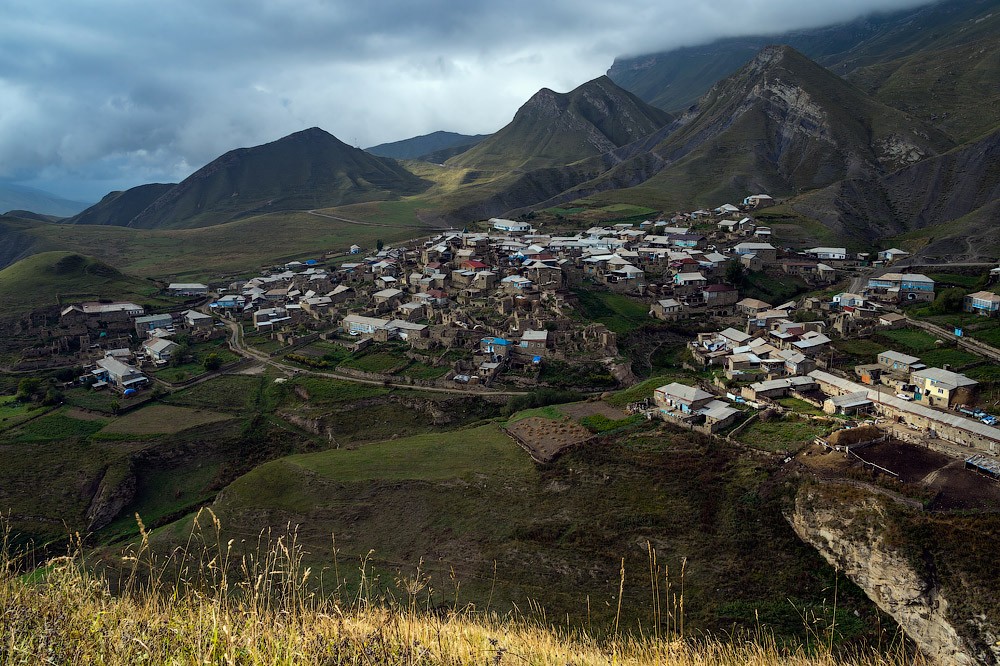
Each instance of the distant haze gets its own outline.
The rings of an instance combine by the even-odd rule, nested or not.
[[[127,0],[37,2],[9,0],[0,9],[5,34],[0,47],[0,182],[28,184],[74,200],[97,200],[107,192],[149,182],[176,182],[228,149],[260,144],[315,125],[356,146],[369,146],[441,130],[472,134],[492,133],[508,122],[520,105],[542,86],[562,92],[603,74],[616,56],[653,52],[727,36],[781,32],[849,20],[866,13],[901,9],[927,3],[916,0],[846,0],[836,3],[804,3],[799,0],[620,1],[575,0],[494,2],[295,0],[144,3]]]

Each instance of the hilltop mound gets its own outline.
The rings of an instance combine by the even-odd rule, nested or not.
[[[329,207],[360,202],[390,199],[423,191],[430,185],[409,172],[393,160],[380,158],[348,145],[319,128],[310,128],[264,145],[230,151],[200,169],[177,185],[148,185],[109,195],[100,203],[68,221],[73,223],[110,224],[145,229],[201,227],[222,223],[253,214]]]
[[[119,300],[146,298],[157,289],[151,282],[126,275],[106,263],[75,253],[54,251],[35,254],[0,270],[0,309],[5,315],[57,305],[64,299],[77,300],[111,298]]]

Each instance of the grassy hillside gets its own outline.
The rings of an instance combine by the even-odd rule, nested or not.
[[[39,223],[11,222],[10,236],[26,244],[28,253],[37,248],[56,249],[93,256],[128,273],[145,276],[173,276],[197,279],[212,277],[226,271],[240,272],[257,269],[261,266],[319,255],[328,252],[347,252],[352,243],[373,249],[378,238],[389,243],[429,233],[419,227],[420,221],[411,216],[407,220],[377,221],[379,226],[361,225],[305,213],[287,212],[255,216],[228,223],[196,229],[170,230],[151,230],[102,225],[68,225]],[[5,233],[0,238],[0,246],[7,237]]]
[[[0,271],[0,311],[9,314],[62,304],[70,301],[97,300],[103,298],[134,299],[144,303],[159,289],[149,281],[129,276],[107,264],[89,257],[69,252],[44,252],[24,259]]]
[[[294,453],[431,432],[498,415],[500,406],[474,397],[416,393],[313,377],[298,377],[287,385],[275,384],[271,374],[221,376],[168,395],[121,414],[131,403],[113,394],[63,387],[59,381],[39,375],[44,383],[39,395],[53,394],[52,405],[14,403],[13,394],[23,376],[1,374],[0,423],[0,510],[20,536],[40,543],[61,542],[73,531],[87,532],[99,543],[135,534],[134,514],[139,513],[150,527],[173,521],[213,498],[221,488],[255,466]]]
[[[52,222],[46,220],[20,216],[15,213],[8,215],[0,215],[0,268],[5,267],[15,262],[42,251],[58,249],[58,245],[54,246],[34,235],[32,231],[41,226],[50,226]]]
[[[213,507],[221,523],[222,539],[251,542],[265,525],[298,525],[297,540],[307,552],[304,563],[316,569],[333,566],[328,557],[334,536],[342,576],[352,591],[361,583],[350,563],[367,562],[370,590],[392,591],[394,581],[418,568],[431,580],[428,603],[433,608],[455,601],[505,611],[540,604],[549,616],[604,632],[614,623],[622,558],[626,569],[621,628],[647,627],[649,604],[648,543],[658,551],[659,566],[669,566],[672,581],[685,569],[685,608],[690,628],[722,630],[763,625],[796,642],[805,639],[800,613],[830,618],[833,610],[822,601],[836,576],[814,553],[800,543],[781,517],[777,499],[764,491],[771,463],[742,459],[731,449],[690,433],[641,424],[624,433],[570,452],[547,466],[535,467],[526,454],[494,424],[285,458],[264,465],[226,487]],[[857,590],[840,581],[842,597],[837,622],[843,640],[861,639],[874,619],[872,608]],[[157,531],[152,542],[159,549],[177,543],[191,527],[190,518]]]
[[[763,50],[752,63],[721,83],[700,103],[698,117],[666,138],[654,151],[671,163],[647,185],[683,188],[705,203],[756,190],[785,194],[821,186],[853,174],[869,174],[894,169],[910,160],[951,147],[947,139],[930,131],[921,135],[913,130],[914,122],[903,114],[880,104],[789,47]],[[904,144],[903,155],[886,146],[893,143]]]
[[[895,244],[912,252],[919,252],[922,259],[936,263],[947,264],[955,261],[957,257],[993,261],[1000,256],[1000,236],[997,232],[996,221],[1000,213],[1000,201],[994,201],[955,220],[910,231],[886,239],[885,244]]]
[[[5,548],[0,557],[0,626],[4,634],[5,664],[70,663],[134,664],[145,663],[270,665],[274,664],[395,666],[527,663],[548,666],[575,664],[582,666],[664,664],[675,666],[840,666],[901,666],[909,661],[901,650],[884,656],[870,650],[843,660],[830,652],[817,632],[818,645],[808,649],[780,646],[764,632],[733,637],[732,642],[702,636],[686,640],[678,621],[667,619],[664,627],[642,635],[624,634],[600,641],[584,630],[544,628],[524,615],[501,616],[464,609],[457,603],[449,610],[431,614],[425,604],[426,580],[418,575],[400,582],[400,598],[389,608],[373,605],[370,595],[330,600],[313,597],[311,583],[322,574],[304,568],[295,543],[266,544],[259,560],[241,562],[196,538],[176,559],[189,567],[187,580],[178,587],[160,581],[144,588],[138,578],[126,580],[122,595],[107,595],[105,588],[121,583],[85,573],[80,553],[54,561],[30,577],[18,578],[18,554]],[[151,563],[142,547],[129,551],[135,571],[142,574]],[[204,515],[203,522],[210,527],[211,515]]]
[[[1000,125],[1000,90],[995,82],[1000,78],[1000,12],[987,21],[994,26],[992,35],[971,43],[939,50],[921,51],[912,55],[857,70],[847,78],[883,103],[902,110],[943,130],[960,143],[972,140]]]
[[[683,119],[646,139],[603,156],[568,167],[546,179],[570,187],[540,205],[547,206],[591,196],[605,201],[636,202],[667,210],[684,210],[738,200],[760,190],[781,196],[825,186],[847,177],[868,178],[951,148],[948,137],[881,103],[789,47],[767,47],[739,72],[717,84]],[[539,191],[546,185],[539,171],[524,175],[535,180]]]

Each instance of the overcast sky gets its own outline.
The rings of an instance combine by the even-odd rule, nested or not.
[[[841,0],[831,3],[783,0],[353,0],[0,0],[0,180],[36,186],[66,197],[94,201],[107,192],[149,182],[176,182],[229,149],[263,143],[317,125],[348,143],[363,147],[441,130],[472,134],[494,132],[508,122],[519,106],[542,86],[563,92],[604,73],[617,55],[655,52],[730,35],[767,33],[844,21],[875,10],[889,10],[922,4],[922,0]]]

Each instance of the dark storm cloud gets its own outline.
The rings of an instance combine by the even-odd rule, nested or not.
[[[616,55],[656,51],[730,35],[776,32],[846,20],[875,9],[890,10],[921,3],[913,0],[847,0],[818,7],[796,0],[708,0],[704,2],[572,1],[373,1],[271,0],[149,3],[132,0],[50,2],[0,1],[4,33],[0,47],[0,179],[24,181],[71,196],[97,197],[106,190],[144,182],[177,180],[228,149],[268,141],[309,126],[321,126],[348,142],[364,146],[441,129],[471,133],[492,132],[507,122],[519,105],[541,86],[565,91],[604,72]]]

